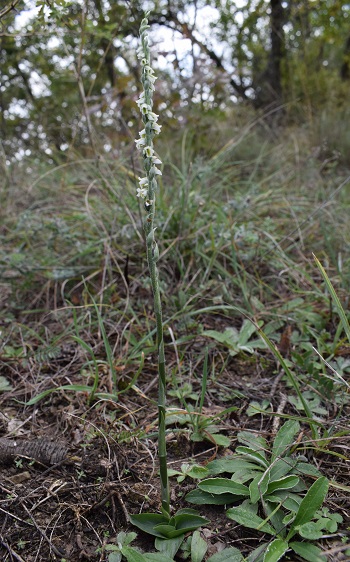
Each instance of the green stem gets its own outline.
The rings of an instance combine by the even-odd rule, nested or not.
[[[144,89],[143,100],[140,96],[140,105],[144,127],[141,138],[138,142],[140,147],[145,146],[143,153],[144,167],[147,177],[142,179],[139,186],[144,189],[147,184],[147,198],[144,203],[147,214],[144,224],[146,239],[147,258],[151,281],[154,300],[154,308],[156,319],[157,347],[158,355],[158,379],[159,383],[158,398],[158,419],[159,423],[158,436],[158,451],[160,467],[162,513],[170,518],[170,497],[167,465],[166,434],[165,420],[166,414],[166,378],[162,310],[157,264],[159,257],[159,250],[154,236],[155,196],[157,188],[157,181],[156,176],[160,174],[154,163],[158,160],[154,157],[153,142],[154,135],[159,133],[160,128],[156,123],[158,116],[152,112],[153,102],[153,83],[156,78],[150,65],[150,52],[147,32],[148,24],[148,11],[140,25],[140,33],[142,48],[139,52],[143,69],[141,81]]]
[[[161,493],[161,498],[162,510],[166,515],[170,515],[170,499],[167,463],[166,438],[165,416],[166,414],[166,376],[165,363],[164,342],[162,310],[159,285],[158,270],[156,263],[157,257],[155,247],[153,228],[147,237],[147,256],[154,299],[154,307],[156,319],[157,344],[158,358],[158,375],[159,379],[158,396],[158,420],[159,424],[158,435],[158,452],[160,467]]]

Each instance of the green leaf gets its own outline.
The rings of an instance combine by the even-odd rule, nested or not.
[[[207,519],[198,515],[196,511],[192,509],[181,509],[174,516],[169,519],[164,516],[158,514],[142,514],[130,517],[132,523],[148,533],[154,536],[162,538],[171,539],[181,536],[190,531],[196,530],[199,527],[209,523]],[[155,520],[159,520],[159,523],[152,524]]]
[[[135,532],[127,532],[129,533],[124,532],[120,532],[117,536],[117,542],[123,546],[125,546],[129,545],[132,541],[136,539],[137,535]],[[107,547],[109,545],[106,545],[106,549]]]
[[[186,501],[193,504],[198,505],[228,505],[242,498],[241,494],[239,496],[232,494],[226,494],[214,495],[199,489],[195,489],[188,493],[185,497]]]
[[[266,469],[269,465],[264,455],[248,447],[241,446],[237,446],[239,447],[236,447],[236,452],[254,461],[265,468]]]
[[[164,535],[154,529],[155,526],[161,524],[168,524],[169,519],[163,515],[154,513],[141,513],[143,514],[131,515],[130,518],[130,522],[137,527],[143,531],[153,536],[164,538]]]
[[[265,451],[268,447],[266,440],[262,437],[256,434],[246,431],[242,431],[238,433],[237,438],[238,442],[242,443],[255,451],[259,451],[261,455],[265,457]]]
[[[318,547],[310,543],[302,542],[292,542],[288,544],[292,550],[301,557],[309,562],[327,562],[327,558],[322,554],[322,550]]]
[[[272,505],[269,501],[265,501],[264,511],[265,515],[269,518],[269,521],[274,528],[278,536],[283,539],[286,535],[285,525],[283,521],[284,517],[284,513],[280,507],[280,501],[277,506]]]
[[[252,551],[248,556],[246,560],[246,562],[263,562],[263,556],[269,543],[263,543],[257,548]]]
[[[193,530],[195,530],[199,527],[207,524],[211,521],[203,517],[194,513],[189,510],[179,510],[175,516],[174,515],[175,526],[177,530],[182,530],[186,532]]]
[[[210,441],[213,441],[216,445],[227,448],[228,447],[229,447],[231,443],[231,439],[226,436],[222,435],[219,433],[213,433],[209,431],[210,439],[208,435],[207,439]]]
[[[268,486],[267,490],[267,494],[271,494],[276,491],[281,490],[289,489],[293,488],[299,483],[299,479],[298,477],[293,475],[290,475],[270,483]]]
[[[322,473],[314,466],[308,463],[306,463],[298,462],[297,467],[296,467],[298,472],[302,474],[311,476],[315,476],[317,477],[322,476]]]
[[[248,487],[242,484],[233,481],[227,478],[210,478],[200,482],[198,485],[199,489],[212,494],[222,494],[229,493],[238,496],[242,497],[249,496],[249,491]]]
[[[270,524],[264,522],[264,520],[250,511],[240,507],[234,507],[227,510],[226,513],[227,517],[248,528],[250,528],[274,535],[277,533]]]
[[[278,562],[282,557],[288,549],[288,543],[281,539],[277,538],[270,543],[267,548],[264,557],[264,562]]]
[[[123,556],[127,559],[127,562],[145,562],[145,559],[143,554],[138,551],[134,548],[132,547],[126,546],[122,548],[122,552]]]
[[[277,459],[285,455],[293,443],[295,435],[299,432],[300,428],[299,422],[292,420],[287,420],[283,425],[278,432],[274,440],[272,451],[272,456],[271,458],[272,462]]]
[[[215,475],[227,472],[228,473],[233,473],[237,471],[242,469],[244,470],[255,469],[256,465],[251,462],[236,455],[232,456],[226,457],[209,462],[206,467],[211,475]]]
[[[173,558],[176,554],[182,543],[185,537],[181,536],[171,539],[165,539],[155,538],[155,548],[161,553],[169,557],[169,558]]]
[[[187,475],[194,479],[198,479],[207,477],[210,474],[208,468],[203,466],[198,465],[194,465],[188,470]]]
[[[252,335],[256,332],[257,328],[254,323],[250,320],[246,318],[243,321],[239,334],[239,342],[238,342],[240,347],[246,344]],[[262,321],[261,324],[262,326]]]
[[[108,562],[121,562],[122,558],[122,556],[120,552],[113,552],[108,555]]]
[[[219,332],[215,330],[208,330],[203,332],[202,335],[210,337],[223,344],[230,348],[237,348],[238,338],[239,340],[239,334],[237,329],[232,327],[224,329],[224,332]]]
[[[13,388],[9,381],[3,376],[0,376],[0,392],[6,391],[10,391]]]
[[[168,556],[163,553],[157,552],[159,553],[147,553],[143,554],[143,560],[146,562],[174,562],[173,558]]]
[[[77,392],[86,392],[90,394],[93,390],[93,387],[85,385],[80,385],[72,384],[70,385],[65,385],[57,387],[52,388],[45,391],[32,398],[27,402],[26,401],[26,405],[33,405],[35,404],[48,395],[54,392],[60,391],[63,390],[71,390]]]
[[[260,403],[256,401],[251,401],[246,411],[246,416],[250,417],[264,413],[264,411],[266,411],[270,404],[270,400],[262,400],[262,402]]]
[[[287,537],[287,541],[296,533],[298,527],[310,521],[314,516],[316,512],[321,506],[327,494],[329,483],[326,477],[320,477],[314,482],[301,502],[297,513]]]
[[[311,522],[305,523],[305,524],[298,527],[298,532],[300,536],[306,539],[311,540],[317,540],[322,537],[323,533],[320,529],[318,523],[310,521]]]
[[[253,504],[259,501],[259,500],[266,492],[268,488],[269,480],[269,472],[267,471],[263,474],[259,474],[254,478],[249,487],[250,499]]]
[[[208,546],[205,540],[203,539],[198,531],[194,531],[191,542],[191,562],[202,562],[203,559],[207,551],[208,547]]]
[[[283,503],[283,507],[288,510],[292,512],[296,513],[298,509],[301,502],[301,498],[295,494],[290,494],[283,490],[271,495],[266,495],[265,500],[272,503]]]
[[[271,482],[279,480],[285,476],[288,472],[292,472],[297,465],[298,461],[285,456],[284,458],[277,460],[273,465],[270,470],[270,480]]]
[[[218,552],[211,556],[207,559],[207,562],[241,562],[243,559],[243,557],[239,550],[233,547],[228,547],[219,552]]]

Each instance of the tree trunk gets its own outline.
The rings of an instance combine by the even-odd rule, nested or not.
[[[256,83],[256,94],[255,105],[258,107],[271,107],[280,105],[282,102],[282,63],[285,53],[285,39],[283,26],[285,22],[285,11],[282,0],[270,0],[270,51],[266,68],[262,73]]]
[[[343,57],[343,63],[340,70],[340,76],[343,81],[350,80],[350,35],[347,39],[345,46]]]

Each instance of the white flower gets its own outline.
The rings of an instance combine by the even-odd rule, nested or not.
[[[139,181],[140,188],[143,188],[148,187],[148,178],[146,177],[142,178],[138,177]]]
[[[159,121],[158,120],[159,115],[158,115],[151,111],[150,110],[147,114],[149,120],[155,122]]]
[[[151,169],[151,173],[152,171],[154,175],[162,175],[162,173],[157,167],[153,165]]]
[[[135,140],[136,147],[139,151],[144,145],[145,147],[146,142],[145,138],[142,138]]]
[[[147,74],[152,75],[154,75],[154,71],[149,65],[145,65],[144,70]]]
[[[148,158],[152,157],[152,162],[153,160],[154,149],[151,147],[150,146],[146,146],[143,150],[143,155]]]
[[[147,196],[148,192],[147,188],[137,188],[136,196],[145,199]]]
[[[152,110],[151,106],[145,103],[143,103],[140,107],[141,113],[145,115],[146,114],[152,113],[151,108]]]
[[[136,51],[137,58],[141,59],[144,58],[144,54],[143,47],[142,45],[138,47]]]
[[[162,164],[162,161],[156,156],[152,156],[152,160],[153,164],[157,164],[158,165]]]
[[[136,102],[139,107],[140,108],[145,102],[145,94],[143,91],[140,95],[139,99]]]
[[[161,126],[157,124],[157,123],[153,121],[152,124],[152,132],[153,130],[155,134],[159,134],[161,130]]]

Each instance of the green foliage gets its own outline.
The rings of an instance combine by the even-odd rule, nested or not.
[[[328,480],[319,473],[314,466],[304,462],[291,454],[296,434],[301,430],[298,421],[289,420],[285,422],[276,435],[270,451],[268,444],[264,438],[245,431],[238,434],[238,440],[242,445],[237,446],[235,455],[210,462],[206,468],[211,475],[230,472],[231,478],[213,476],[199,482],[198,489],[187,494],[186,498],[189,502],[197,504],[215,503],[219,505],[240,502],[239,506],[229,508],[226,512],[227,516],[244,527],[277,537],[260,551],[260,559],[266,562],[278,561],[290,547],[307,561],[309,556],[323,560],[321,550],[314,545],[300,541],[291,541],[296,534],[307,541],[316,541],[331,528],[335,530],[342,519],[338,514],[330,515],[327,509],[320,510],[328,490]],[[312,475],[318,478],[302,497],[302,493],[307,488],[302,475]],[[264,516],[259,515],[259,510]]]
[[[73,146],[81,152],[107,154],[114,146],[128,143],[137,119],[133,105],[135,86],[138,81],[133,45],[136,39],[143,9],[138,0],[127,3],[119,0],[110,5],[107,1],[88,0],[84,5],[78,2],[37,0],[38,14],[34,11],[19,30],[15,17],[27,8],[23,3],[18,3],[15,10],[9,11],[2,22],[6,29],[1,45],[3,83],[2,102],[3,124],[2,135],[7,158],[32,154],[40,149],[49,160],[66,159]],[[180,0],[173,2],[170,13],[165,0],[158,0],[151,22],[172,26],[179,35],[192,41],[194,60],[190,48],[184,61],[176,62],[164,52],[169,67],[157,71],[162,81],[162,91],[167,97],[167,114],[164,121],[172,135],[180,116],[196,130],[192,144],[197,153],[210,152],[221,139],[220,129],[212,126],[214,120],[226,122],[231,95],[252,105],[261,94],[261,89],[273,86],[264,82],[270,59],[275,54],[270,52],[270,34],[269,3],[247,0],[239,4],[208,1],[198,7],[192,0],[188,5],[196,8],[199,17],[192,23]],[[348,58],[344,47],[348,35],[347,20],[350,8],[342,2],[335,3],[324,0],[320,9],[302,3],[282,10],[284,45],[281,64],[284,101],[299,101],[287,106],[287,113],[305,120],[305,111],[314,122],[312,111],[328,105],[331,98],[338,106],[345,98],[346,87],[339,78],[340,70]],[[206,43],[206,35],[210,32],[230,59],[230,69],[218,49],[210,49]],[[211,7],[210,30],[201,24],[206,5]],[[331,146],[338,142],[330,127],[326,132]],[[338,128],[343,127],[344,150],[347,146],[344,122],[338,120]],[[157,94],[155,100],[156,110],[162,101]],[[322,124],[318,139],[326,127]],[[112,104],[118,104],[118,114]],[[195,33],[188,34],[193,25]]]
[[[203,517],[199,516],[195,510],[191,509],[181,509],[172,517],[165,515],[154,513],[144,513],[136,515],[132,515],[130,518],[131,523],[145,532],[153,536],[163,539],[171,539],[182,536],[189,532],[194,530],[210,522]]]
[[[254,323],[247,319],[244,319],[241,329],[239,331],[233,327],[226,328],[223,333],[213,330],[208,330],[203,332],[203,335],[209,337],[226,346],[229,350],[230,355],[234,356],[242,352],[253,353],[255,349],[264,348],[266,347],[263,341],[259,339],[254,341],[249,341],[252,335],[256,334],[258,328]],[[262,322],[259,325],[261,328]]]

